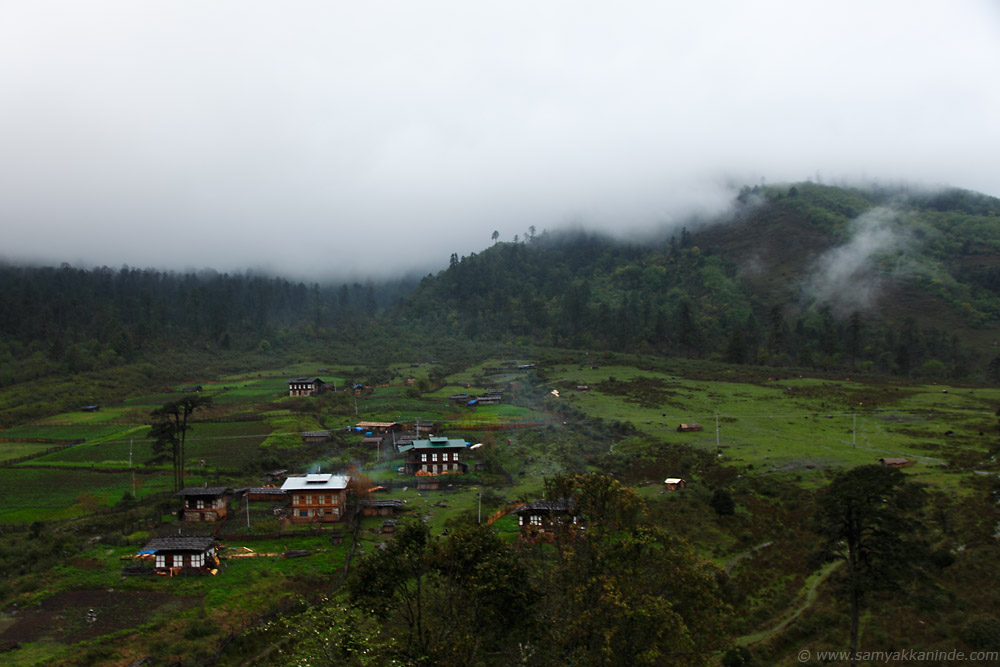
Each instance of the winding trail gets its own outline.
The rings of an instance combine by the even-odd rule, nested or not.
[[[827,579],[829,575],[841,565],[842,561],[835,561],[828,564],[808,577],[806,585],[802,589],[805,593],[804,600],[795,608],[789,611],[772,627],[744,636],[735,639],[735,644],[741,646],[752,645],[769,639],[782,631],[801,614],[811,606],[817,596],[817,589],[820,584]]]
[[[736,565],[741,560],[764,548],[773,544],[773,541],[768,541],[751,548],[738,554],[726,562],[724,569],[727,575],[731,573],[732,570]]]

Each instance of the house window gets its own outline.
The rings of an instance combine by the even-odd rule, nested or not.
[[[198,499],[196,502],[196,508],[199,509],[204,509],[205,505],[203,499]]]
[[[293,498],[293,505],[300,505],[301,503],[301,499],[299,495],[294,495]]]
[[[204,559],[204,554],[195,554],[191,556],[191,567],[204,567],[205,564]]]
[[[519,523],[519,526],[523,526],[524,524],[524,517],[523,515],[519,515],[518,519]]]
[[[305,504],[307,505],[311,505],[312,503],[312,496],[310,495],[306,495],[305,498]]]
[[[438,459],[438,455],[436,452],[432,454],[432,461],[435,461],[435,463]]]
[[[422,453],[421,456],[421,460],[422,462],[426,462],[427,460],[427,455],[426,453]]]
[[[531,515],[530,520],[530,524],[536,526],[542,526],[542,517],[539,515]]]
[[[339,517],[340,513],[340,512],[339,508],[334,507],[332,511],[333,515]]]
[[[459,460],[459,456],[458,452],[454,452],[456,453],[453,453],[453,460],[457,462]]]
[[[317,511],[317,516],[321,517],[324,516],[324,510],[323,508],[319,508]]]
[[[302,517],[306,517],[309,515],[308,514],[307,510],[300,510],[299,512],[299,516]]]
[[[155,561],[155,567],[160,568],[166,567],[166,556],[162,554],[156,554]]]

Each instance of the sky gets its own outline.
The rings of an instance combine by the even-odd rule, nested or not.
[[[781,0],[452,2],[230,1],[0,1],[0,259],[13,262],[169,269],[261,270],[298,278],[380,277],[445,268],[451,254],[465,255],[516,235],[571,226],[631,233],[681,224],[692,215],[720,215],[740,185],[799,181],[906,183],[930,187],[955,186],[1000,197],[1000,4],[992,0],[879,0],[824,2]]]

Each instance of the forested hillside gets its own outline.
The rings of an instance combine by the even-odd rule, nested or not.
[[[73,374],[161,358],[164,351],[220,353],[295,349],[309,343],[371,340],[374,326],[427,339],[522,343],[708,358],[737,363],[975,379],[1000,379],[993,331],[1000,320],[1000,200],[958,190],[928,194],[897,188],[860,190],[804,183],[793,186],[742,189],[728,214],[639,241],[626,242],[588,231],[530,234],[518,242],[499,243],[466,257],[451,256],[448,268],[416,285],[410,280],[361,284],[321,284],[253,274],[179,273],[134,269],[0,266],[0,387],[48,376]]]
[[[69,374],[102,369],[140,360],[161,359],[164,351],[187,349],[225,351],[295,346],[316,338],[354,339],[359,328],[370,324],[380,310],[413,288],[406,282],[331,285],[297,282],[278,277],[207,272],[182,274],[125,267],[119,270],[104,267],[88,270],[64,265],[58,268],[0,266],[0,386],[55,374]]]
[[[425,281],[401,308],[411,320],[485,340],[525,340],[557,346],[637,351],[691,357],[713,357],[729,362],[955,377],[977,376],[994,356],[992,330],[1000,320],[1000,229],[996,224],[1000,201],[960,190],[930,195],[898,189],[864,190],[800,184],[791,187],[743,188],[730,216],[691,229],[685,228],[659,242],[623,243],[595,234],[581,232],[533,235],[519,243],[499,243],[481,253],[452,258],[449,269]],[[1000,366],[994,362],[990,377],[995,377]]]

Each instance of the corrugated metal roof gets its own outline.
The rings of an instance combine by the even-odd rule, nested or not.
[[[400,445],[398,448],[400,452],[404,452],[410,449],[423,449],[449,447],[456,447],[469,448],[469,443],[461,439],[451,439],[444,437],[433,437],[427,440],[417,440],[413,441],[412,445]]]
[[[350,479],[350,476],[327,474],[310,474],[305,476],[291,477],[286,478],[281,488],[284,491],[307,490],[338,490],[345,489]]]

